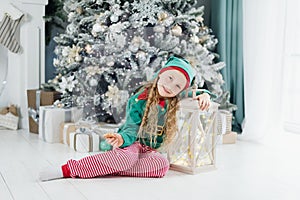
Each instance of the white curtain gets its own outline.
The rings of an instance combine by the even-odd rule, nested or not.
[[[263,139],[267,136],[278,134],[282,129],[282,115],[283,65],[283,61],[285,34],[286,0],[244,0],[244,39],[245,93],[245,118],[244,131],[241,139],[259,140]]]
[[[300,111],[300,74],[300,16],[299,12],[300,8],[300,4],[299,0],[287,0],[287,4],[285,36],[284,60],[283,65],[284,70],[283,73],[284,78],[283,79],[283,104],[282,108],[283,114],[283,126],[285,130],[291,132],[300,134],[300,119],[299,115]]]

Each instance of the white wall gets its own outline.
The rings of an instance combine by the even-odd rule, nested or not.
[[[44,79],[44,42],[39,42],[44,40],[44,21],[42,17],[45,15],[45,6],[48,2],[48,0],[1,0],[0,7],[0,13],[1,21],[3,15],[9,7],[11,2],[26,15],[20,27],[20,41],[23,51],[21,54],[15,54],[8,51],[7,56],[8,67],[7,84],[0,98],[0,107],[6,106],[10,103],[17,104],[20,108],[21,113],[20,122],[20,127],[26,128],[28,127],[27,118],[27,102],[26,91],[27,89],[38,88],[40,84]]]
[[[286,0],[244,0],[244,49],[245,83],[245,125],[243,135],[244,138],[258,140],[263,139],[266,135],[279,134],[278,130],[282,130],[282,108],[283,62],[285,30],[286,4]]]

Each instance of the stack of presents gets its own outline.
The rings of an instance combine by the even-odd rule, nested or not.
[[[55,104],[56,101],[60,99],[60,93],[54,91],[32,90],[27,90],[29,125],[29,131],[38,134],[40,139],[49,143],[62,143],[68,145],[77,152],[89,152],[106,151],[111,149],[111,146],[104,141],[103,134],[110,132],[116,132],[120,124],[93,123],[92,121],[82,120],[83,113],[83,109],[75,107],[65,108]]]

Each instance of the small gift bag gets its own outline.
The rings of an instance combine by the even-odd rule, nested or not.
[[[84,153],[89,152],[95,152],[99,151],[100,137],[99,135],[95,133],[84,128],[80,128],[75,132],[70,133],[70,147],[75,150],[75,151]]]
[[[178,131],[175,136],[173,145],[169,150],[168,154],[168,158],[170,162],[170,169],[187,173],[194,174],[199,172],[203,170],[211,169],[215,169],[215,162],[216,158],[215,149],[217,132],[217,128],[216,115],[218,108],[219,104],[212,102],[210,107],[208,111],[203,111],[199,109],[198,101],[191,98],[186,98],[180,101],[178,115]]]
[[[39,125],[39,138],[47,142],[52,143],[60,143],[64,142],[60,134],[60,124],[63,122],[74,122],[79,120],[82,116],[82,109],[80,108],[75,107],[69,108],[59,108],[52,106],[41,106],[40,108]]]

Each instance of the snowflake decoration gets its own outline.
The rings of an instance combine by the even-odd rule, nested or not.
[[[70,76],[66,78],[66,77],[63,76],[61,82],[59,84],[60,90],[62,93],[71,92],[72,92],[75,87],[75,86],[78,82],[78,81],[73,79],[75,78],[74,76]]]
[[[133,22],[133,26],[136,27],[140,26],[139,25],[139,23],[145,26],[149,24],[156,24],[157,20],[157,14],[162,10],[161,1],[159,0],[141,0],[139,1],[134,1],[132,4],[133,8],[132,9],[134,13],[132,14],[131,18],[131,22]]]

